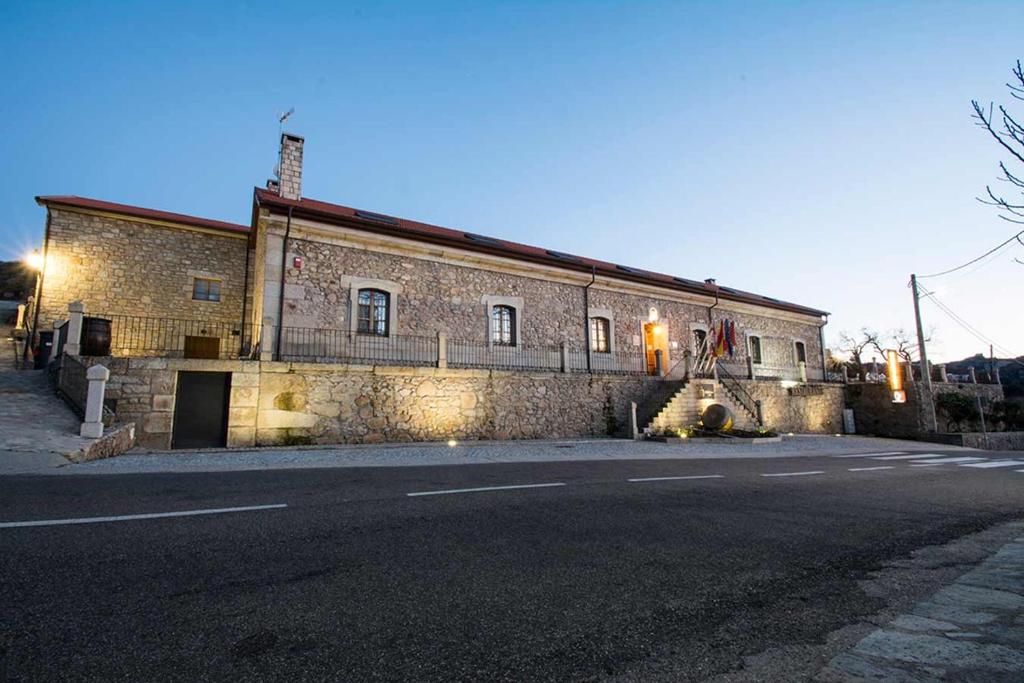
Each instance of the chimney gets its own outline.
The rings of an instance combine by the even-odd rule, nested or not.
[[[706,285],[711,286],[716,286],[716,279],[714,278],[706,278],[704,281]]]
[[[281,133],[280,148],[277,174],[279,182],[279,193],[282,198],[297,200],[301,198],[301,187],[304,138],[290,133]]]

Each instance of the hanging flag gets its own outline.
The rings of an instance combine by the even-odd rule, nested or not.
[[[736,335],[735,322],[731,320],[730,324],[729,337],[728,341],[729,345],[729,353],[730,357],[734,356],[735,350],[737,346],[737,339]]]
[[[727,319],[725,321],[725,350],[731,358],[733,355],[733,348],[731,340],[731,336],[732,328],[733,324],[731,320]]]
[[[715,357],[722,357],[725,353],[725,332],[724,321],[721,321],[718,330],[715,351]]]

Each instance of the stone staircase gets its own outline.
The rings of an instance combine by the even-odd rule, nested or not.
[[[709,378],[691,380],[683,383],[654,413],[645,426],[655,432],[677,429],[697,424],[703,408],[712,403],[718,403],[727,407],[732,412],[735,428],[753,430],[758,426],[755,418],[737,401],[733,397],[719,381]],[[712,394],[713,398],[702,398],[708,394]]]

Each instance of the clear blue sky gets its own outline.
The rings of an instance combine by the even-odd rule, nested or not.
[[[265,182],[275,161],[278,112],[296,107],[288,129],[307,136],[304,195],[695,278],[716,276],[719,282],[831,310],[830,340],[843,328],[912,326],[907,273],[939,271],[983,252],[1014,231],[974,198],[997,173],[998,150],[970,120],[970,98],[1008,100],[1003,86],[1022,51],[1023,2],[689,3],[501,2],[288,3],[178,1],[173,3],[6,2],[0,6],[0,40],[6,60],[0,110],[4,123],[1,237],[5,258],[15,258],[41,240],[45,214],[31,199],[38,194],[74,194],[248,223],[252,186]],[[1024,267],[1011,262],[1022,246],[973,273],[944,282],[943,300],[989,336],[1024,354]],[[937,330],[936,356],[951,360],[984,348],[928,304],[924,313]]]

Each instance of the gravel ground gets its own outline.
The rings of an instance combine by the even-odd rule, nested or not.
[[[692,443],[673,444],[604,439],[545,441],[468,442],[449,447],[446,443],[334,446],[278,449],[274,448],[161,452],[157,453],[129,453],[116,458],[68,466],[49,471],[56,474],[84,474],[227,471],[311,468],[404,466],[636,459],[701,459],[830,455],[865,452],[900,451],[959,450],[954,447],[900,440],[853,436],[802,436],[784,437],[782,442],[758,444],[720,444]]]

